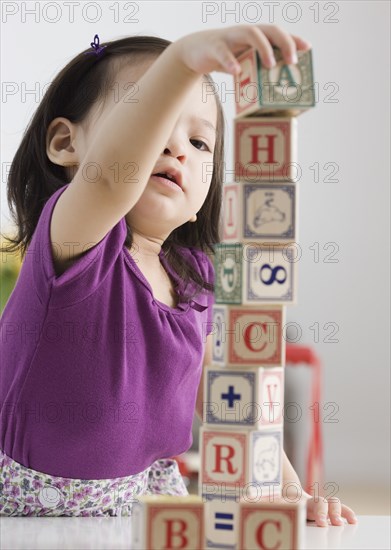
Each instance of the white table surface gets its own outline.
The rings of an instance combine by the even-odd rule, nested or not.
[[[0,517],[0,546],[1,550],[25,549],[34,550],[55,549],[113,549],[117,550],[130,548],[131,517],[120,517],[89,518],[84,517]],[[318,527],[311,522],[307,523],[305,535],[306,539],[304,548],[313,550],[320,549],[352,549],[391,550],[390,516],[358,516],[358,524],[338,526]]]

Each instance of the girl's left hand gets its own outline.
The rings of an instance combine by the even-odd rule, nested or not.
[[[316,521],[317,526],[324,527],[328,526],[328,516],[332,525],[339,526],[345,524],[344,517],[348,523],[354,524],[358,522],[358,521],[353,510],[347,506],[341,503],[340,499],[334,497],[327,499],[320,496],[315,501],[314,497],[303,491],[303,494],[308,498],[307,503],[307,520]]]

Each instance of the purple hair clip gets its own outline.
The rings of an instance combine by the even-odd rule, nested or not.
[[[107,47],[106,45],[102,46],[100,46],[98,34],[97,33],[94,37],[94,40],[91,44],[90,42],[92,49],[93,47],[93,51],[83,52],[86,54],[95,54],[96,56],[100,56],[105,48]]]

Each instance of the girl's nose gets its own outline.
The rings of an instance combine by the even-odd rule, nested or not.
[[[164,155],[168,154],[182,160],[182,163],[185,158],[185,152],[183,144],[182,144],[178,142],[176,143],[170,143],[164,150]]]

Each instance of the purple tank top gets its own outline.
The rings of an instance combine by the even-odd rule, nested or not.
[[[183,300],[174,309],[154,299],[152,289],[124,244],[127,230],[125,218],[121,219],[96,246],[90,249],[60,276],[55,275],[50,242],[50,222],[55,203],[68,184],[56,191],[45,204],[12,293],[1,317],[0,422],[0,447],[3,452],[24,466],[55,476],[85,479],[103,479],[121,477],[142,472],[157,459],[173,457],[188,450],[192,443],[192,424],[207,334],[211,332],[213,293],[202,291],[189,302]],[[213,265],[208,255],[195,248],[183,248],[183,256],[210,282],[214,282]],[[170,268],[162,251],[159,259],[177,281],[177,275]]]

